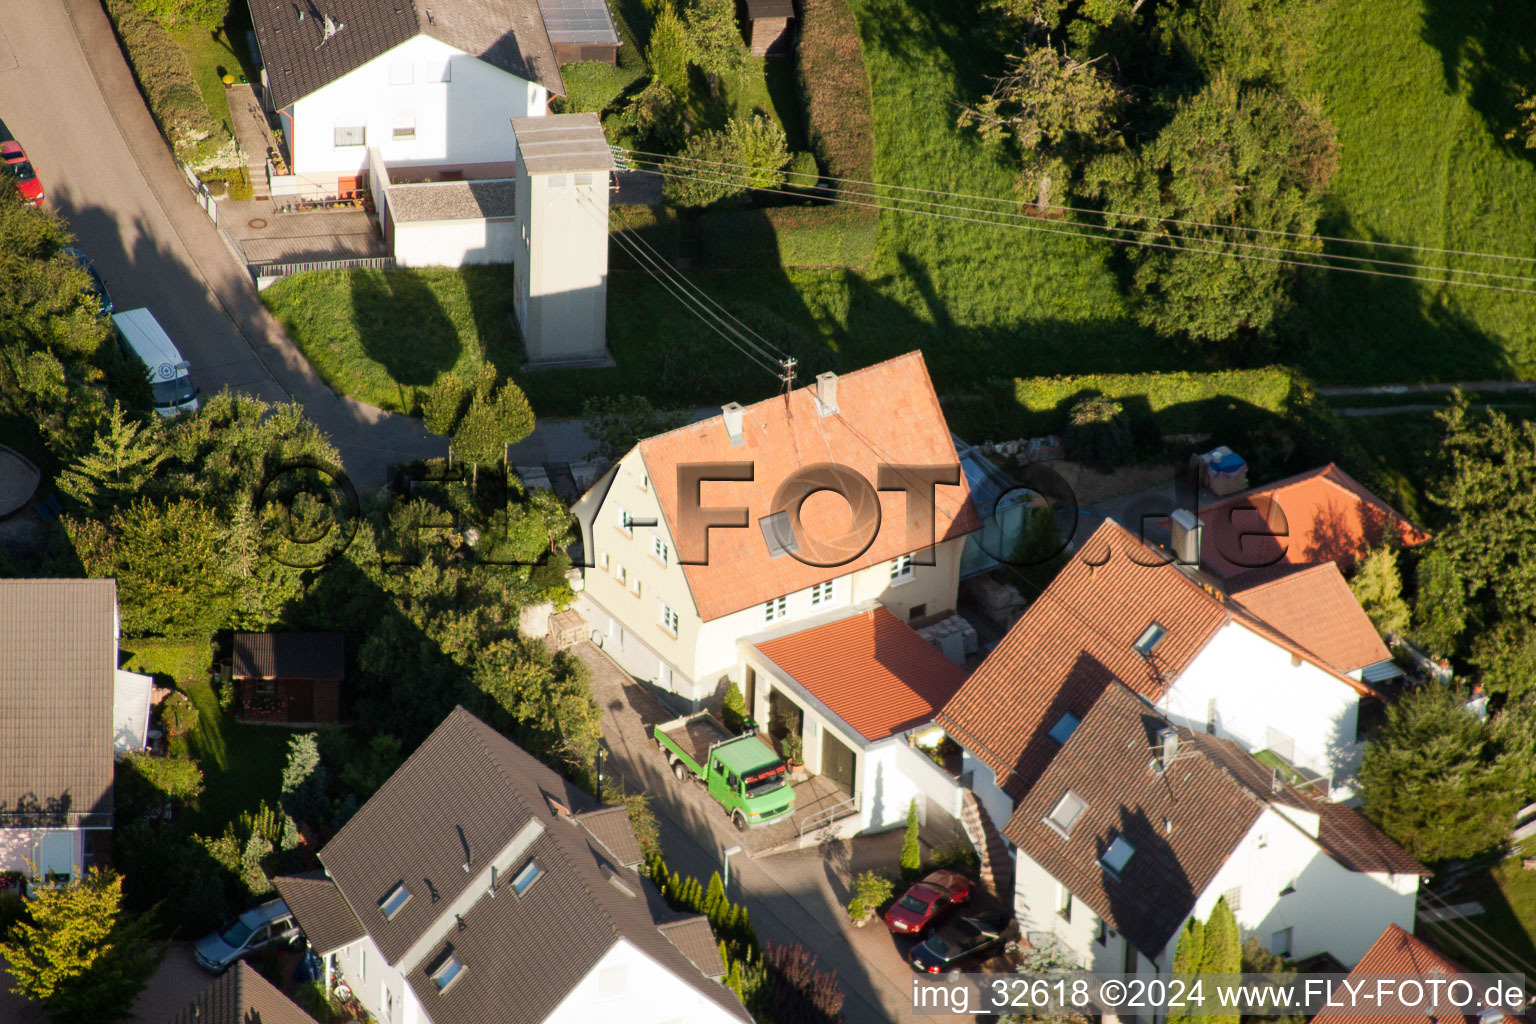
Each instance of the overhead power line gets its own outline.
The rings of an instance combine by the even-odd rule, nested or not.
[[[1407,243],[1399,243],[1305,233],[1238,225],[1230,225],[1163,217],[1137,212],[1125,213],[1054,204],[1032,204],[1038,209],[1098,216],[1114,219],[1168,223],[1186,227],[1197,227],[1226,232],[1242,232],[1375,248],[1384,248],[1536,264],[1536,257],[1421,246]],[[948,198],[997,204],[1014,207],[1021,204],[1016,200],[984,195],[827,176],[817,173],[785,171],[786,177],[808,179],[802,187],[813,187],[821,181],[901,192],[940,196]],[[691,163],[761,173],[761,169],[750,165],[614,147],[615,152],[625,155]]]
[[[1269,247],[1196,238],[1182,244],[1140,238],[1093,235],[1086,232],[1105,231],[1168,238],[1182,238],[1145,229],[1120,228],[1065,222],[1071,226],[1049,227],[1024,214],[930,203],[923,204],[937,209],[918,209],[894,204],[913,201],[874,196],[871,203],[836,195],[824,197],[831,202],[884,211],[916,214],[940,219],[1107,242],[1291,266],[1521,294],[1536,294],[1536,277],[1407,264],[1423,273],[1399,273],[1367,267],[1348,266],[1329,261],[1341,259],[1372,264],[1388,264],[1392,262],[1325,252],[1278,250],[1308,257],[1297,260],[1209,246],[1235,246],[1264,249]],[[798,198],[805,196],[782,189],[753,185],[747,175],[729,177],[730,172],[705,172],[692,167],[647,160],[652,166],[635,166],[636,161],[629,162],[634,169],[647,173]],[[1528,283],[1532,288],[1454,278],[1434,281],[1425,276],[1436,273],[1496,277]],[[964,212],[983,216],[963,216]]]

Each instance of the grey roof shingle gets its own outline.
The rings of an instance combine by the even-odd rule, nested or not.
[[[515,118],[511,119],[523,167],[528,173],[537,174],[580,172],[613,171],[615,167],[611,151],[597,115],[592,112]]]
[[[334,883],[320,870],[293,875],[276,877],[273,882],[283,900],[300,921],[305,935],[317,953],[324,955],[348,945],[365,934],[365,930]]]
[[[191,1003],[159,1024],[316,1024],[315,1020],[300,1008],[244,961],[239,961],[232,968],[210,984]]]
[[[524,1019],[542,1020],[622,937],[743,1021],[751,1020],[731,991],[707,979],[657,927],[637,875],[614,862],[621,858],[592,833],[557,815],[551,799],[581,815],[596,809],[591,798],[460,707],[452,713],[319,854],[333,881],[382,954],[393,964],[418,943],[516,835],[533,822],[542,828],[518,864],[532,856],[544,873],[522,897],[509,892],[505,880],[498,884],[499,899],[479,896],[444,937],[437,939],[407,976],[433,1024],[474,1024],[499,1019],[507,1006],[516,1005]],[[450,944],[467,969],[446,993],[439,993],[426,973]],[[377,908],[377,901],[402,880],[413,896],[388,922]],[[472,871],[463,871],[465,841],[469,846]],[[293,908],[301,927],[308,927],[303,909]],[[514,941],[530,935],[542,937],[536,944]]]
[[[236,634],[233,641],[233,675],[238,678],[342,680],[345,676],[345,636],[338,632],[287,632],[262,634],[246,633]]]
[[[117,664],[116,587],[113,579],[72,580],[31,579],[0,581],[0,743],[0,827],[50,823],[109,828],[112,810],[114,672]]]
[[[576,814],[574,819],[590,832],[606,849],[621,866],[630,867],[641,863],[644,857],[630,821],[627,809],[622,806],[612,806]]]
[[[402,0],[394,4],[365,0],[250,0],[251,14],[274,105],[281,109],[338,79],[419,34],[425,34],[525,80],[541,84],[554,93],[564,94],[564,87],[537,0]],[[322,45],[325,17],[341,29]]]
[[[512,178],[474,181],[441,181],[391,185],[386,190],[389,212],[396,223],[510,218],[515,216],[515,182]]]

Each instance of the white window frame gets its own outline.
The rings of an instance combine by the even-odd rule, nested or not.
[[[813,585],[809,590],[809,603],[811,607],[816,608],[832,604],[836,596],[836,579]]]
[[[669,605],[664,602],[659,602],[659,623],[662,629],[674,637],[678,636],[680,620],[678,613]]]
[[[1072,894],[1066,887],[1058,882],[1056,888],[1056,900],[1055,913],[1064,921],[1070,923],[1072,907]]]
[[[415,109],[404,109],[393,111],[391,141],[414,141],[417,136]]]
[[[614,562],[614,575],[616,580],[622,585],[627,585],[628,575],[626,570],[622,564]]]
[[[367,127],[365,122],[364,124],[340,124],[333,126],[333,149],[365,147],[367,143]],[[357,141],[348,141],[352,136],[342,134],[356,132]]]
[[[670,565],[670,549],[659,533],[652,532],[651,556],[664,567]]]
[[[611,572],[611,559],[610,554],[606,551],[601,551],[599,558],[600,568],[605,572]]]
[[[633,516],[622,506],[616,506],[617,516],[616,528],[627,537],[633,539]]]
[[[1045,818],[1046,823],[1064,837],[1070,837],[1071,830],[1087,808],[1086,801],[1070,790],[1066,790]],[[1065,824],[1057,820],[1058,813],[1068,806],[1069,802],[1077,805],[1076,810]]]
[[[909,553],[896,557],[890,564],[890,580],[893,585],[898,585],[910,581],[915,577],[914,562],[914,555]]]
[[[415,84],[415,75],[413,62],[408,61],[391,61],[388,68],[388,81],[390,86],[409,86]]]
[[[641,576],[638,573],[632,576],[630,583],[630,591],[637,597],[642,596],[643,590],[643,584]]]
[[[763,606],[765,624],[769,624],[787,619],[789,614],[788,609],[789,600],[787,595],[768,600]]]

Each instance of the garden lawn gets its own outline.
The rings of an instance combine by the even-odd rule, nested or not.
[[[1536,84],[1536,59],[1527,42],[1536,35],[1536,5],[1511,2],[1466,3],[1462,0],[1330,0],[1311,51],[1305,87],[1319,97],[1337,129],[1342,157],[1322,232],[1390,242],[1532,257],[1536,252],[1536,153],[1502,137],[1516,122],[1517,88]],[[1311,332],[1316,342],[1304,357],[1304,369],[1319,383],[1536,376],[1536,323],[1531,296],[1339,274],[1330,278],[1331,299],[1313,309]],[[1506,273],[1530,273],[1530,264],[1460,264]],[[1410,257],[1385,249],[1372,255],[1399,260]]]
[[[201,681],[206,683],[212,666],[212,652],[209,642],[156,639],[134,639],[120,641],[120,669],[153,676],[159,687],[183,687]]]
[[[199,760],[207,785],[187,819],[186,826],[191,833],[216,837],[243,812],[254,811],[263,800],[276,807],[280,793],[282,771],[286,763],[288,740],[297,730],[276,726],[243,724],[224,715],[213,688],[206,678],[180,686],[200,712],[198,726],[187,737],[177,737],[173,753],[189,755]]]
[[[1536,852],[1528,849],[1487,871],[1472,876],[1445,899],[1452,904],[1475,900],[1485,905],[1485,913],[1450,922],[1422,923],[1416,930],[1467,967],[1477,971],[1526,973],[1528,980],[1536,974],[1536,872],[1522,870],[1521,859]]]
[[[222,81],[223,74],[230,73],[238,79],[242,74],[250,78],[252,65],[244,51],[243,41],[237,48],[229,44],[227,33],[221,32],[216,40],[210,31],[196,27],[172,29],[169,35],[185,53],[194,80],[206,106],[216,121],[229,128],[231,121],[226,89]]]
[[[505,375],[517,368],[517,332],[510,319],[513,309],[511,268],[492,266],[454,269],[318,271],[288,277],[262,292],[261,297],[324,381],[336,390],[373,405],[396,412],[415,413],[421,396],[443,371],[469,377],[488,359]],[[536,411],[544,412],[535,393],[529,392]]]

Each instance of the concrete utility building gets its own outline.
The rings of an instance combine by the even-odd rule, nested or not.
[[[606,345],[606,300],[608,257],[609,184],[615,165],[596,113],[512,118],[512,125],[520,156],[515,173],[515,215],[517,230],[513,245],[515,307],[529,365],[611,365]]]

